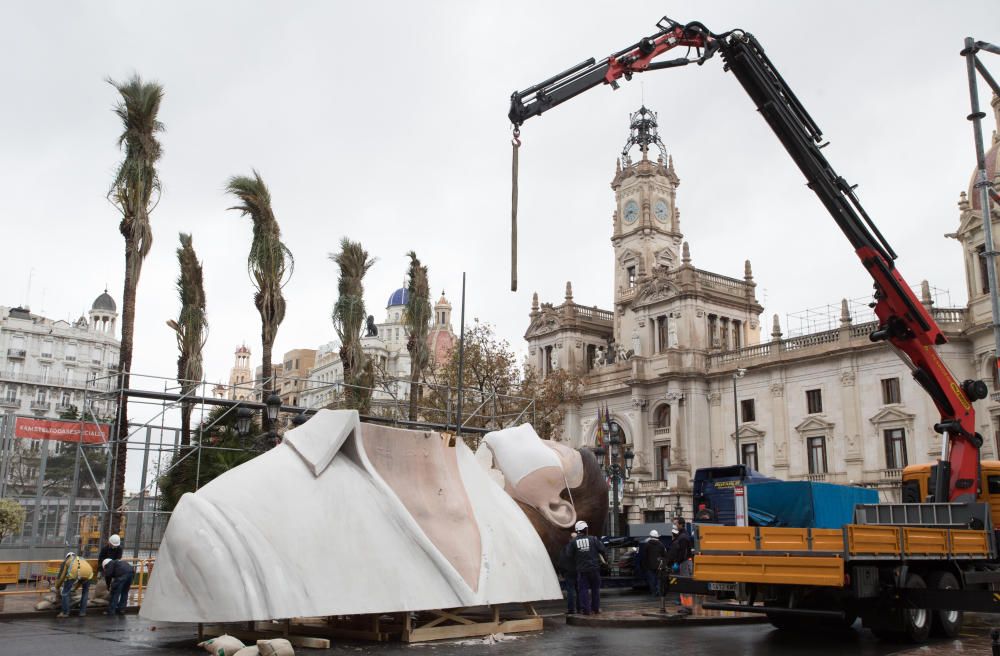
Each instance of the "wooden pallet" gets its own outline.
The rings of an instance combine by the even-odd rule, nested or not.
[[[258,639],[287,638],[295,647],[329,649],[331,637],[377,642],[398,641],[410,643],[452,639],[482,637],[499,633],[513,633],[543,630],[543,619],[531,604],[524,604],[524,616],[503,619],[500,606],[469,608],[431,610],[412,613],[373,614],[319,618],[294,618],[280,623],[262,622],[198,625],[199,641],[206,636],[227,633],[251,645]]]

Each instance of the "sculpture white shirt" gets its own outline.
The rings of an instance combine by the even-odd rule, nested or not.
[[[460,478],[470,502],[481,543],[478,585],[470,585],[435,545],[391,487],[380,476],[366,454],[357,412],[320,410],[309,422],[287,433],[281,445],[217,478],[197,492],[184,495],[175,509],[166,530],[140,614],[150,620],[186,622],[239,621],[422,610],[561,598],[561,590],[542,542],[522,510],[477,464],[472,453],[460,440],[455,447]]]

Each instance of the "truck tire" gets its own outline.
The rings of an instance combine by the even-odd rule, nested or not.
[[[932,614],[933,623],[930,634],[936,637],[953,638],[957,636],[963,626],[964,616],[963,611],[934,610]],[[934,571],[928,575],[927,585],[931,589],[959,589],[958,581],[954,575],[946,571]]]
[[[932,624],[933,611],[925,609],[917,609],[905,607],[891,607],[878,614],[877,623],[873,622],[872,631],[880,639],[893,642],[921,643],[926,641],[929,636]],[[910,573],[907,577],[904,587],[909,588],[924,589],[928,587],[920,574]]]

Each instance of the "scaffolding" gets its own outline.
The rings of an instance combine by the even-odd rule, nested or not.
[[[786,338],[797,337],[837,329],[842,322],[843,302],[846,301],[851,322],[857,324],[871,322],[876,320],[872,304],[872,296],[867,296],[845,299],[839,302],[822,305],[786,314],[785,319]],[[949,290],[928,286],[932,305],[939,307],[953,307]],[[913,286],[913,290],[919,297],[922,293],[920,287]]]
[[[110,439],[89,444],[83,440],[52,445],[53,440],[26,440],[14,436],[10,415],[0,425],[0,460],[5,465],[0,477],[7,489],[0,494],[18,500],[29,513],[21,534],[0,542],[0,560],[32,560],[61,557],[67,548],[95,558],[117,514],[126,552],[136,559],[154,556],[170,515],[166,485],[173,479],[195,491],[223,470],[263,453],[274,445],[274,433],[261,431],[259,425],[243,436],[235,428],[239,408],[261,413],[266,405],[259,400],[265,381],[254,381],[255,392],[250,400],[235,400],[237,391],[245,392],[247,385],[222,386],[202,381],[178,386],[176,379],[132,373],[129,390],[117,388],[117,375],[88,380],[81,422],[102,422],[93,409],[128,404],[129,428],[124,452],[127,461],[124,499],[110,498],[119,444],[116,426],[110,426]],[[371,406],[361,421],[461,434],[470,448],[476,449],[483,433],[534,419],[534,399],[490,390],[462,389],[466,411],[457,417],[457,388],[423,381],[417,383],[416,419],[409,420],[411,380],[384,376],[372,388],[364,388],[371,396]],[[292,383],[300,393],[324,402],[307,405],[281,405],[276,426],[277,438],[321,408],[344,408],[344,382],[322,383],[302,378],[274,376],[275,390]],[[36,479],[30,486],[10,484],[9,473],[25,465]],[[53,447],[62,459],[57,482],[46,468]],[[41,443],[27,466],[18,459],[27,441]],[[190,433],[186,440],[181,427],[181,409],[186,405],[191,411]],[[66,459],[72,453],[71,475],[66,472]]]

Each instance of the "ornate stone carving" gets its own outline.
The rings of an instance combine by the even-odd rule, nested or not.
[[[773,397],[778,398],[783,397],[784,393],[784,384],[779,382],[770,384],[770,390]]]
[[[841,385],[845,387],[849,387],[854,386],[856,377],[854,372],[850,370],[840,371],[840,381]]]
[[[721,405],[721,393],[713,392],[708,395],[709,404],[713,406],[717,406]]]

